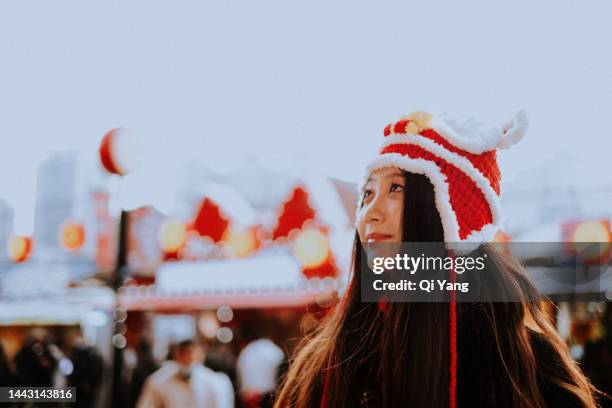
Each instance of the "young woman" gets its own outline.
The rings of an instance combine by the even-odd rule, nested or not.
[[[565,344],[556,332],[537,302],[527,301],[537,298],[537,292],[523,273],[520,265],[488,244],[500,223],[499,186],[500,176],[496,160],[496,148],[510,146],[522,138],[526,125],[525,114],[519,114],[503,127],[485,127],[472,120],[457,122],[417,112],[385,128],[385,141],[378,155],[367,169],[358,207],[351,282],[341,302],[313,336],[305,339],[293,361],[276,401],[276,407],[470,407],[595,407],[594,390],[571,357]],[[381,303],[361,301],[361,245],[372,242],[462,242],[486,254],[494,265],[492,281],[517,302],[479,302]]]

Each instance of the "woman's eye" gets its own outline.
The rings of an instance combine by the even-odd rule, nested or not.
[[[362,201],[362,206],[367,200],[368,202],[369,196],[370,198],[373,194],[372,190],[365,190],[363,193],[361,203]]]
[[[403,186],[399,184],[395,183],[393,183],[391,187],[391,191],[393,192],[397,191],[401,191],[403,190]]]

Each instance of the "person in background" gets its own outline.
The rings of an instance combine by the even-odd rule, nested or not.
[[[278,370],[285,358],[283,351],[276,345],[271,340],[262,338],[251,342],[240,352],[237,363],[237,373],[240,386],[239,394],[241,402],[245,408],[260,408],[271,407],[273,402],[273,395],[276,389],[278,382]]]
[[[145,382],[142,393],[136,404],[137,408],[232,408],[234,404],[234,393],[232,385],[226,374],[216,373],[203,365],[204,356],[201,347],[192,340],[184,340],[177,345],[173,355],[173,359],[164,363],[161,368],[151,375]]]
[[[596,340],[587,342],[584,349],[584,353],[581,360],[582,368],[587,376],[589,377],[595,386],[608,395],[612,395],[612,304],[607,302],[607,306],[600,323],[603,327],[604,335]],[[601,405],[602,408],[612,408],[612,399],[603,399]]]
[[[132,374],[130,384],[130,405],[135,406],[137,402],[145,381],[148,377],[160,368],[153,355],[151,341],[143,337],[138,345],[136,365]]]
[[[68,382],[67,386],[76,387],[76,391],[78,396],[75,407],[91,407],[95,405],[95,397],[102,381],[103,367],[103,362],[102,358],[95,348],[86,342],[86,341],[79,333],[73,340],[72,349],[69,356],[73,366],[73,371],[67,377]]]
[[[20,386],[49,387],[53,386],[55,381],[55,373],[58,366],[58,360],[52,351],[51,345],[46,338],[46,333],[41,330],[34,330],[26,339],[22,347],[15,356],[14,361],[17,373],[17,381]]]
[[[237,358],[232,349],[228,344],[216,341],[209,343],[205,353],[206,354],[204,365],[214,371],[225,373],[233,384],[235,384],[236,378],[236,362]]]
[[[0,341],[0,387],[16,386],[16,380],[15,375],[9,363],[9,361],[3,346]]]

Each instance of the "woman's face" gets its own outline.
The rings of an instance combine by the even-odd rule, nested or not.
[[[362,199],[362,205],[357,214],[357,230],[362,243],[373,242],[401,242],[401,230],[403,209],[404,185],[405,181],[403,172],[395,167],[388,167],[372,171],[364,188]]]

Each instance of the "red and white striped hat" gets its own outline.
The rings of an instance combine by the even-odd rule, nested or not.
[[[503,221],[500,202],[500,172],[497,162],[497,148],[507,148],[521,140],[527,127],[527,117],[525,111],[520,111],[510,120],[501,126],[486,125],[473,119],[458,121],[442,116],[437,116],[424,112],[415,112],[394,123],[387,125],[384,130],[385,139],[379,153],[366,168],[366,175],[359,187],[360,197],[366,180],[372,171],[380,168],[394,166],[409,172],[427,176],[434,186],[436,206],[442,221],[445,242],[465,242],[480,243],[490,241]]]

